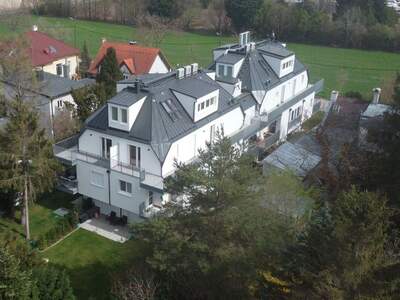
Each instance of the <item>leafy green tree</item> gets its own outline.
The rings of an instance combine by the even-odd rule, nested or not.
[[[60,270],[55,267],[51,266],[41,266],[34,269],[32,276],[35,281],[36,287],[36,291],[35,291],[37,299],[44,300],[74,300],[75,298],[70,283],[69,278],[65,271],[66,270]]]
[[[24,269],[21,265],[19,259],[12,254],[10,252],[7,248],[1,246],[0,251],[0,299],[9,300],[20,300],[30,299],[31,292],[34,285],[31,278],[31,272]]]
[[[79,68],[80,69],[80,73],[82,77],[87,77],[87,73],[90,67],[91,61],[91,59],[89,55],[89,51],[88,50],[86,40],[83,45],[82,51],[81,54],[81,60]]]
[[[116,85],[118,81],[123,79],[122,71],[121,73],[117,60],[115,49],[111,47],[107,49],[107,52],[101,64],[100,71],[97,76],[97,82],[103,85],[105,89],[106,97],[109,98],[113,97],[116,93]]]
[[[293,238],[294,227],[292,220],[266,204],[264,185],[265,181],[259,169],[253,165],[253,157],[241,153],[240,149],[233,147],[229,139],[220,136],[219,139],[199,153],[199,160],[190,165],[178,164],[176,174],[167,181],[167,191],[183,201],[183,206],[170,206],[164,215],[145,224],[138,224],[133,229],[135,236],[147,241],[151,250],[147,262],[157,277],[157,281],[162,285],[157,291],[165,291],[163,296],[167,298],[172,297],[183,299],[245,299],[252,296],[252,288],[258,277],[258,270],[268,269],[273,263],[275,254]]]
[[[99,108],[106,102],[107,98],[105,89],[103,84],[98,83],[94,86],[77,90],[72,91],[72,95],[76,104],[75,113],[75,117],[79,119],[82,124],[94,111],[95,111]]]
[[[230,17],[235,28],[237,32],[253,28],[255,17],[259,8],[260,8],[262,4],[262,0],[226,0],[225,5],[228,17]]]
[[[29,215],[29,202],[33,201],[38,193],[48,191],[53,187],[59,166],[53,155],[52,145],[48,139],[44,129],[40,129],[39,127],[37,114],[30,105],[24,102],[17,96],[15,100],[10,101],[8,112],[9,119],[4,129],[0,131],[0,153],[1,157],[0,168],[0,187],[8,189],[12,189],[23,195],[23,214],[22,221],[25,226],[26,239],[30,240]]]
[[[385,200],[374,193],[360,192],[354,188],[348,192],[342,194],[330,209],[322,208],[315,213],[308,229],[299,239],[296,245],[285,254],[289,262],[285,264],[286,278],[291,282],[289,299],[395,299],[390,297],[398,293],[400,277],[391,271],[399,267],[399,260],[395,255],[398,250],[396,245],[392,243],[392,237],[390,233],[390,219],[393,213],[388,207]]]

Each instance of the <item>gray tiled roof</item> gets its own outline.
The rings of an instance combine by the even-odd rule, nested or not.
[[[228,54],[221,55],[216,61],[217,63],[230,64],[235,64],[237,63],[244,58],[243,55],[238,54],[234,53],[226,53]]]
[[[137,93],[133,91],[133,88],[129,87],[128,88],[122,91],[116,95],[108,101],[109,103],[118,105],[126,107],[128,107],[132,105],[141,99],[142,99],[147,96],[147,94],[142,92]]]
[[[163,77],[159,82],[155,82],[147,87],[141,92],[147,95],[143,105],[130,131],[126,132],[108,127],[108,116],[107,105],[104,106],[88,119],[86,123],[86,128],[92,129],[116,136],[145,143],[150,144],[161,162],[165,160],[167,154],[172,143],[187,134],[201,127],[231,110],[240,106],[242,102],[236,99],[232,99],[232,96],[204,73],[201,70],[199,73],[190,77],[178,80],[174,75]],[[189,116],[179,101],[175,96],[173,91],[181,91],[193,97],[201,96],[207,93],[215,90],[219,90],[219,106],[216,112],[196,122]],[[168,100],[172,102],[177,109],[179,118],[173,120],[163,107],[162,103]],[[248,106],[255,103],[254,99],[249,93],[247,96],[243,96],[243,101],[244,105]],[[123,93],[135,95],[136,89],[126,89]]]
[[[257,49],[261,51],[266,52],[275,56],[283,58],[288,57],[294,54],[294,53],[286,48],[281,44],[278,42],[264,42],[266,41],[262,42],[257,45]]]
[[[70,93],[72,90],[79,89],[83,87],[88,86],[95,84],[95,80],[93,79],[72,80],[67,78],[61,77],[48,73],[44,73],[44,80],[39,82],[38,83],[38,93],[39,93],[45,96],[53,99]]]

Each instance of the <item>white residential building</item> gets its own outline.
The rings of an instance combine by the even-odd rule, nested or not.
[[[286,139],[288,133],[297,129],[304,120],[310,117],[313,111],[314,95],[322,88],[322,84],[309,85],[307,69],[296,59],[294,54],[277,42],[265,41],[258,43],[250,43],[247,35],[241,35],[241,44],[214,49],[214,64],[207,70],[199,70],[196,64],[165,74],[152,74],[137,76],[120,82],[117,89],[119,93],[88,119],[75,145],[59,143],[56,156],[76,166],[78,193],[93,199],[100,212],[107,215],[112,212],[131,221],[139,217],[148,217],[174,198],[164,192],[164,179],[175,172],[175,161],[189,163],[196,159],[199,149],[205,149],[206,143],[215,139],[217,131],[222,129],[225,135],[231,137],[233,143],[241,143],[254,138],[265,147]]]

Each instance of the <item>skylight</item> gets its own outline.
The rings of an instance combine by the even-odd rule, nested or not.
[[[161,104],[165,110],[172,120],[173,121],[175,121],[182,118],[176,106],[172,101],[171,99],[166,100],[168,101],[161,102]]]

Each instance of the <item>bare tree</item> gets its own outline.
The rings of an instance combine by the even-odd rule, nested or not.
[[[123,279],[117,280],[113,283],[112,291],[113,295],[118,299],[123,300],[151,300],[155,299],[157,288],[157,284],[154,279],[154,275],[150,275],[145,272],[140,273],[136,270],[132,270],[127,273]]]
[[[62,140],[69,137],[78,132],[79,128],[78,122],[74,117],[70,108],[66,107],[65,107],[60,111],[58,112],[54,118],[53,124],[55,140],[58,141]]]
[[[209,20],[213,26],[216,32],[220,34],[225,30],[228,23],[224,0],[213,0],[208,9],[207,14],[209,18]]]
[[[159,17],[146,15],[139,22],[139,28],[136,34],[138,40],[139,40],[144,44],[150,46],[156,47],[160,47],[161,43],[165,39],[168,29],[168,21],[165,19]]]

